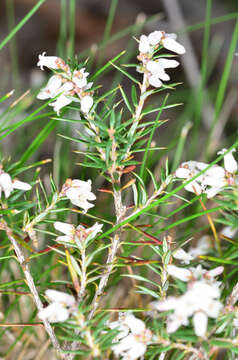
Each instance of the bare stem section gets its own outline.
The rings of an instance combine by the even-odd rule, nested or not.
[[[4,220],[2,220],[1,223],[1,229],[5,231],[13,247],[17,257],[18,261],[20,264],[25,276],[27,284],[33,297],[36,306],[39,312],[43,309],[43,305],[41,301],[37,290],[32,276],[30,270],[29,266],[26,261],[23,253],[15,238],[13,233],[11,229],[9,228]],[[48,334],[50,339],[53,346],[57,351],[62,359],[67,359],[66,355],[62,353],[59,342],[58,341],[56,337],[53,329],[47,319],[42,320],[42,321],[44,325],[45,329]]]

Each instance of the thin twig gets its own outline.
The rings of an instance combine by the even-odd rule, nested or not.
[[[2,220],[0,226],[1,224],[2,231],[3,229],[6,233],[13,247],[16,254],[17,259],[22,269],[26,279],[27,284],[33,297],[34,301],[35,304],[39,312],[43,309],[43,305],[41,301],[37,290],[32,276],[30,270],[29,266],[26,261],[23,253],[19,245],[16,240],[12,231],[4,220]],[[44,325],[45,329],[48,334],[52,344],[55,349],[59,354],[62,360],[63,359],[67,359],[67,357],[63,354],[58,341],[56,337],[53,329],[47,319],[42,320],[42,321]]]

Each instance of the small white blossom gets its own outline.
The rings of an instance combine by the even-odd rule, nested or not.
[[[95,200],[96,196],[91,191],[91,180],[85,181],[74,179],[75,180],[69,179],[68,178],[65,184],[64,184],[62,188],[61,195],[65,195],[73,204],[79,207],[83,208],[85,213],[92,207],[95,206],[92,204],[88,202],[94,200]]]
[[[52,323],[60,322],[64,322],[68,319],[76,304],[75,298],[73,296],[66,293],[55,290],[48,289],[45,293],[46,296],[52,303],[48,305],[48,306],[44,308],[38,313],[38,317],[42,320],[47,320]]]
[[[220,166],[214,165],[204,173],[188,184],[184,187],[187,191],[195,193],[199,196],[202,192],[206,194],[208,198],[211,198],[224,189],[224,188],[228,183],[224,169]],[[209,164],[193,161],[189,161],[181,164],[179,168],[175,172],[175,177],[183,179],[186,181],[199,174],[199,172],[205,169]]]
[[[160,31],[155,31],[151,33],[148,36],[148,40],[150,44],[154,46],[160,43],[161,39],[163,35],[164,34]]]
[[[59,94],[59,90],[61,86],[62,82],[62,81],[61,77],[57,75],[53,75],[49,80],[45,88],[41,89],[38,95],[37,96],[38,99],[43,100],[50,98],[53,98]]]
[[[125,314],[119,314],[119,320],[114,322],[109,323],[108,326],[112,329],[118,328],[119,333],[117,335],[114,340],[114,342],[118,342],[112,347],[114,353],[118,358],[120,355],[122,360],[135,360],[143,356],[146,351],[147,345],[151,342],[152,334],[150,330],[146,328],[145,323],[141,320],[137,318],[132,314],[129,313]]]
[[[85,68],[83,68],[79,70],[75,70],[73,73],[73,81],[79,89],[86,87],[84,86],[87,86],[87,78],[89,74],[88,72],[85,72]]]
[[[76,235],[79,241],[87,239],[92,239],[100,232],[102,232],[102,229],[103,225],[101,224],[95,223],[92,227],[88,228],[85,228],[79,224],[76,228],[71,224],[66,223],[57,221],[54,224],[55,229],[65,234],[64,236],[57,236],[56,241],[70,242],[73,243]]]
[[[175,310],[168,318],[167,323],[167,330],[170,334],[174,332],[182,325],[187,326],[189,323],[188,319],[192,316],[193,320],[195,334],[198,336],[204,337],[206,333],[208,317],[216,319],[218,316],[223,306],[219,300],[220,295],[219,282],[215,281],[214,277],[222,273],[224,269],[220,266],[212,270],[208,271],[199,266],[196,268],[187,269],[190,273],[190,278],[185,276],[183,281],[188,281],[187,278],[189,278],[188,289],[181,297],[169,297],[163,301],[156,301],[151,304],[152,308],[161,311]],[[174,277],[182,279],[181,272],[178,268],[174,267],[172,274]],[[175,271],[175,270],[177,270],[177,275]],[[180,269],[184,271],[185,269]]]
[[[12,180],[10,175],[2,170],[1,168],[0,171],[0,199],[1,197],[2,190],[4,193],[6,198],[8,198],[13,190],[15,189],[27,191],[31,189],[33,187],[27,183],[20,181],[16,179]]]
[[[172,60],[160,58],[161,59],[159,59],[155,61],[151,60],[147,62],[146,67],[150,74],[149,77],[149,84],[155,87],[159,87],[163,85],[162,84],[161,80],[166,81],[170,80],[170,78],[168,74],[166,74],[165,69],[168,68],[173,68],[178,66],[179,62]]]
[[[49,68],[52,69],[58,69],[59,67],[58,62],[59,58],[55,56],[45,56],[46,52],[43,52],[42,55],[39,55],[39,60],[37,64],[41,69],[42,70],[44,70],[44,66]]]
[[[232,174],[236,173],[238,169],[238,165],[232,154],[234,151],[235,153],[235,149],[232,149],[229,153],[224,156],[224,164],[225,170]],[[224,148],[216,154],[221,155],[222,155],[228,150]]]

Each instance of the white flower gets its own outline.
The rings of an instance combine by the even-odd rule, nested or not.
[[[70,179],[69,178],[63,186],[62,190],[62,194],[69,198],[71,202],[75,205],[84,209],[84,212],[87,212],[89,208],[95,206],[87,201],[91,201],[96,199],[96,197],[91,191],[91,180],[85,181],[74,179],[75,180]]]
[[[9,174],[4,172],[1,170],[2,171],[0,174],[0,198],[1,196],[2,190],[4,193],[6,198],[8,198],[13,190],[13,189],[17,189],[27,191],[31,189],[32,187],[28,183],[22,182],[18,180],[12,180]]]
[[[88,95],[84,96],[81,100],[81,111],[87,114],[91,108],[93,104],[93,98],[91,96]]]
[[[75,83],[77,87],[81,89],[82,88],[86,86],[87,86],[87,76],[90,74],[87,72],[85,72],[85,68],[83,68],[79,70],[75,70],[73,73],[73,79],[72,79],[74,83]]]
[[[224,164],[225,170],[232,174],[236,173],[238,169],[238,165],[232,154],[234,151],[235,153],[235,149],[232,149],[229,153],[224,156]],[[224,154],[224,153],[228,150],[224,148],[216,154],[220,155]]]
[[[42,100],[50,98],[53,98],[59,94],[59,90],[61,86],[62,82],[62,81],[61,77],[57,75],[53,75],[49,80],[45,88],[41,89],[38,95],[37,96],[38,99]]]
[[[54,110],[57,114],[59,117],[60,110],[64,107],[70,104],[73,100],[70,98],[69,98],[63,94],[61,94],[55,101],[49,104],[49,105],[53,107]]]
[[[190,268],[190,281],[188,283],[188,289],[181,297],[170,297],[162,301],[156,301],[151,304],[152,308],[161,311],[175,310],[168,318],[167,323],[167,331],[170,333],[174,332],[182,325],[187,326],[189,317],[193,317],[194,330],[196,335],[203,337],[206,335],[208,316],[215,319],[218,317],[223,306],[219,300],[220,295],[219,282],[215,281],[214,277],[220,274],[224,270],[223,267],[218,267],[209,271],[207,271],[200,266],[196,268]],[[180,278],[176,273],[174,268],[173,276]],[[177,271],[179,274],[179,268],[174,267]],[[187,281],[185,276],[183,281]],[[184,271],[186,269],[180,269]]]
[[[45,66],[51,69],[59,69],[59,63],[58,65],[59,58],[55,56],[45,56],[46,52],[43,52],[42,55],[39,55],[39,60],[37,64],[41,69],[42,70],[44,70],[44,66]]]
[[[160,58],[161,59],[155,60],[157,61],[150,60],[147,62],[146,67],[147,69],[150,73],[149,78],[149,84],[155,87],[159,87],[162,86],[162,82],[160,80],[166,81],[170,80],[170,78],[168,74],[167,75],[164,69],[169,68],[173,68],[178,66],[179,62],[172,60]]]
[[[214,165],[207,170],[207,171],[185,186],[185,190],[198,194],[205,193],[208,198],[212,198],[218,193],[222,191],[224,187],[228,184],[226,177],[225,171],[222,167],[217,165]],[[208,167],[208,164],[200,162],[193,161],[189,161],[181,164],[181,165],[175,172],[175,176],[183,179],[188,180],[197,175],[201,171]]]
[[[114,353],[117,357],[121,356],[123,360],[135,360],[143,356],[146,351],[147,345],[151,342],[152,334],[150,330],[146,328],[145,324],[142,320],[138,319],[132,314],[129,313],[125,314],[119,314],[119,320],[108,324],[111,329],[116,329],[117,327],[119,332],[113,341],[118,343],[113,345],[112,349]]]
[[[55,290],[48,289],[45,293],[46,295],[52,303],[48,305],[48,306],[44,308],[38,313],[38,317],[42,320],[46,320],[47,319],[48,321],[53,323],[58,322],[63,322],[67,320],[76,304],[75,298],[72,296],[66,293]]]
[[[70,242],[74,242],[75,236],[77,236],[78,240],[81,241],[86,239],[89,240],[93,239],[99,232],[102,232],[102,229],[103,225],[96,222],[92,227],[88,228],[85,228],[79,224],[76,228],[71,224],[56,221],[54,224],[55,229],[65,234],[64,236],[60,236],[56,238],[56,241]]]

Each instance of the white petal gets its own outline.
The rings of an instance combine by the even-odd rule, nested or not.
[[[193,317],[193,321],[194,325],[195,334],[200,337],[204,337],[206,333],[207,327],[207,315],[203,312],[196,312]]]
[[[8,198],[13,189],[12,181],[10,175],[7,173],[2,173],[0,176],[0,186],[3,190],[5,194],[5,197]]]
[[[150,44],[154,46],[155,45],[157,45],[160,41],[162,37],[162,35],[163,35],[161,31],[155,31],[151,33],[148,36],[148,40]]]
[[[67,98],[64,94],[60,95],[56,100],[56,101],[49,104],[51,106],[53,106],[55,113],[56,111],[58,116],[60,111],[60,110],[64,107],[72,102],[72,99]]]
[[[225,170],[231,173],[236,173],[238,169],[238,165],[232,154],[234,151],[235,153],[235,148],[228,153],[228,154],[224,156],[224,164]],[[228,150],[226,149],[225,148],[218,152],[218,154],[223,154]]]
[[[74,242],[74,238],[72,236],[68,236],[66,235],[64,236],[59,236],[55,239],[56,241],[68,243],[69,241],[70,243]]]
[[[176,266],[172,265],[168,265],[167,268],[168,274],[174,277],[186,282],[187,281],[191,278],[191,271],[187,269],[183,268],[180,268]]]
[[[188,179],[190,176],[191,171],[188,169],[183,167],[179,167],[175,172],[175,174],[177,178]]]
[[[42,320],[47,320],[52,323],[61,322],[62,322],[66,321],[69,317],[69,312],[63,305],[59,303],[53,302],[53,303],[49,305],[38,313],[38,317]]]
[[[173,297],[169,297],[165,300],[161,301],[155,301],[151,303],[150,302],[150,306],[154,309],[161,311],[165,311],[175,309],[177,306],[178,302],[177,298]]]
[[[174,39],[170,38],[166,38],[162,40],[163,45],[165,48],[178,54],[184,54],[186,52],[184,47],[176,41]]]
[[[143,53],[147,53],[151,51],[151,47],[147,36],[143,35],[141,35],[139,45],[139,51]]]
[[[20,181],[15,179],[14,181],[13,179],[12,185],[13,183],[13,188],[16,189],[28,191],[29,190],[32,188],[30,184]]]
[[[59,291],[52,289],[48,289],[45,291],[45,295],[53,302],[61,303],[68,306],[74,306],[76,302],[75,303],[75,298],[71,295],[68,294],[64,292]]]
[[[137,318],[132,314],[127,314],[124,319],[123,323],[127,325],[130,329],[133,334],[138,334],[142,333],[145,329],[145,323],[141,320]]]
[[[161,67],[162,66],[164,68],[177,68],[175,67],[179,66],[179,62],[175,60],[172,60],[164,58],[159,58],[158,61]]]
[[[75,229],[73,225],[71,224],[66,223],[62,222],[58,222],[58,221],[54,223],[54,226],[56,230],[60,231],[65,234],[69,236],[71,236],[75,234]]]
[[[157,88],[161,87],[163,85],[161,81],[159,80],[158,76],[154,75],[153,77],[153,75],[149,77],[149,81],[150,85],[151,85]]]
[[[91,96],[87,95],[88,96],[84,96],[81,101],[81,111],[85,113],[88,113],[91,108],[93,105],[93,98]]]
[[[200,195],[202,193],[202,189],[200,185],[195,181],[195,180],[191,182],[184,187],[185,189],[186,190],[190,192],[192,192],[198,195]]]
[[[168,333],[172,333],[174,332],[183,324],[182,319],[182,318],[177,316],[174,314],[173,314],[169,316],[167,320],[167,331]]]
[[[217,195],[217,194],[223,190],[223,188],[216,187],[212,187],[208,189],[205,192],[207,196],[208,199],[212,198]]]

